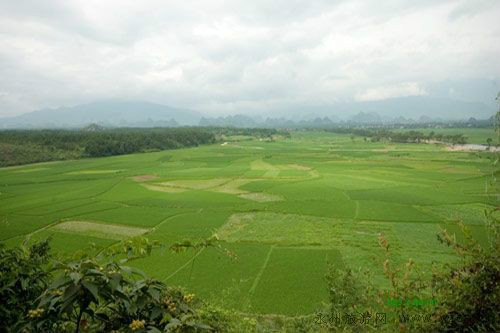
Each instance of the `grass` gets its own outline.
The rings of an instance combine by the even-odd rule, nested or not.
[[[293,132],[291,139],[277,139],[271,143],[242,137],[238,143],[218,144],[179,150],[30,165],[0,169],[0,239],[13,246],[23,241],[52,237],[54,251],[61,254],[82,251],[98,251],[89,246],[106,247],[130,236],[141,234],[166,244],[165,249],[156,249],[150,257],[136,261],[134,265],[169,284],[180,285],[211,301],[239,311],[293,315],[311,313],[327,298],[325,279],[327,263],[359,269],[372,269],[376,283],[383,284],[382,273],[383,253],[379,247],[377,237],[382,232],[390,242],[399,263],[411,258],[424,269],[429,269],[432,261],[450,262],[454,259],[449,250],[437,241],[436,234],[442,228],[448,229],[460,239],[464,237],[457,224],[460,220],[472,226],[472,236],[483,242],[488,241],[483,228],[485,211],[499,200],[500,186],[486,181],[492,172],[489,153],[452,152],[436,145],[371,143],[332,133]],[[212,248],[175,254],[167,250],[169,244],[187,239],[194,241],[204,239],[215,234],[220,237],[220,245],[234,256],[228,256]],[[457,130],[481,144],[489,134],[482,130]]]

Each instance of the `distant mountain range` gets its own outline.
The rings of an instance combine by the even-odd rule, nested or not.
[[[197,125],[201,118],[201,114],[190,110],[175,108],[159,104],[141,101],[101,101],[70,107],[63,107],[55,109],[45,109],[7,118],[0,118],[0,128],[55,128],[82,127],[94,123],[109,127],[150,127],[154,126],[163,127],[173,127],[181,125]]]
[[[461,120],[473,117],[480,119],[486,119],[496,112],[497,107],[494,103],[487,104],[479,102],[466,101],[441,97],[419,96],[409,96],[376,101],[347,101],[315,106],[297,105],[283,109],[271,110],[274,117],[282,117],[297,120],[328,117],[334,121],[334,117],[346,120],[360,113],[376,113],[384,120],[400,117],[417,120],[422,116],[426,116],[432,118],[440,118],[448,120]]]
[[[488,119],[496,111],[494,107],[482,103],[462,101],[446,98],[433,98],[426,96],[396,98],[382,101],[360,102],[339,102],[334,104],[318,106],[296,106],[285,109],[271,110],[258,116],[238,115],[232,115],[224,117],[208,117],[195,111],[142,101],[109,100],[74,106],[40,110],[9,118],[0,118],[0,128],[81,128],[93,123],[106,127],[157,127],[198,126],[273,127],[281,127],[308,126],[319,127],[333,123],[345,122],[370,124],[391,123],[408,123],[450,120],[464,120],[474,117],[478,119]],[[272,114],[272,119],[267,114]]]

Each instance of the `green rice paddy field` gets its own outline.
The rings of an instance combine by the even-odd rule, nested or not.
[[[454,259],[450,250],[438,243],[436,235],[443,226],[460,236],[456,222],[462,220],[468,224],[477,239],[487,242],[487,235],[482,229],[484,210],[498,202],[499,186],[488,181],[493,170],[487,153],[452,152],[436,145],[366,143],[360,138],[354,142],[346,135],[318,132],[294,132],[291,139],[279,139],[273,142],[250,140],[186,149],[103,158],[47,163],[0,169],[0,239],[10,245],[18,244],[28,237],[32,240],[51,236],[53,248],[64,254],[88,248],[91,243],[104,248],[132,236],[143,235],[167,244],[188,239],[195,241],[217,234],[223,246],[235,255],[228,256],[212,248],[175,254],[166,248],[155,250],[152,256],[135,262],[137,267],[168,284],[180,285],[204,298],[241,311],[293,315],[311,313],[327,298],[325,278],[328,263],[346,267],[372,269],[381,284],[383,253],[376,237],[382,232],[390,242],[396,260],[402,262],[411,258],[425,271],[433,261],[450,261]]]

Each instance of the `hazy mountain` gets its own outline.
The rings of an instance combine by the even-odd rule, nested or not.
[[[408,97],[396,98],[379,101],[375,101],[355,103],[357,109],[363,112],[375,112],[383,116],[387,116],[396,117],[401,116],[409,118],[417,119],[423,116],[432,118],[441,117],[447,119],[467,119],[472,116],[479,118],[487,118],[496,111],[491,105],[487,105],[483,103],[458,100],[447,98],[436,98],[425,96]]]
[[[260,126],[267,127],[290,127],[293,122],[285,123],[291,120],[297,124],[301,124],[305,127],[320,122],[329,122],[350,121],[356,123],[367,123],[394,122],[394,119],[400,119],[402,123],[415,121],[426,122],[432,119],[441,118],[445,120],[464,120],[473,117],[480,119],[488,119],[496,110],[494,106],[476,102],[464,101],[441,97],[418,96],[388,99],[380,101],[354,102],[339,102],[328,105],[314,106],[298,105],[284,109],[272,110],[273,118],[268,117],[269,113],[262,115],[230,115],[225,117],[209,118],[203,118],[201,114],[193,111],[142,101],[109,100],[74,106],[40,110],[9,118],[0,118],[0,128],[43,128],[66,127],[83,127],[91,123],[113,127],[171,127],[183,125],[254,127]]]
[[[65,127],[81,127],[93,123],[108,126],[127,126],[148,127],[161,126],[165,127],[183,125],[197,125],[201,118],[201,114],[188,110],[175,108],[159,104],[141,101],[122,101],[114,100],[112,101],[102,101],[70,107],[63,107],[55,109],[45,109],[28,113],[18,116],[6,118],[0,118],[0,128],[42,128]]]
[[[479,102],[466,101],[443,97],[417,96],[394,98],[377,101],[350,101],[333,103],[325,105],[315,106],[298,105],[284,109],[274,110],[273,114],[278,117],[284,117],[294,119],[312,119],[318,117],[328,117],[334,122],[336,117],[346,120],[361,113],[376,114],[383,118],[391,118],[402,117],[416,120],[423,116],[427,116],[433,118],[440,117],[444,119],[453,120],[467,119],[470,117],[475,117],[479,119],[484,119],[489,117],[496,112],[496,106],[492,104],[487,104]],[[309,116],[314,114],[314,118]]]
[[[351,117],[349,120],[354,123],[381,123],[382,119],[378,113],[374,112],[367,113],[363,112],[361,112]]]
[[[230,116],[214,118],[201,118],[199,125],[202,126],[221,126],[242,127],[257,127],[258,123],[255,120],[248,116],[242,115],[230,115]]]

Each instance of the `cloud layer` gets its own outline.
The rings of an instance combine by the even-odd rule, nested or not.
[[[417,82],[409,82],[407,83],[402,83],[394,85],[384,86],[372,88],[367,89],[366,91],[356,96],[356,99],[360,101],[376,101],[394,98],[400,97],[417,96],[425,96],[429,93],[423,89]]]
[[[97,99],[120,98],[142,99],[219,114],[230,112],[268,112],[276,109],[284,110],[295,105],[327,105],[337,102],[380,100],[401,96],[432,95],[437,91],[446,91],[450,97],[458,98],[457,89],[469,83],[490,82],[493,92],[500,76],[500,27],[497,23],[500,12],[500,2],[493,0],[461,1],[397,1],[390,0],[348,1],[263,1],[212,1],[55,0],[0,0],[0,116],[13,115],[39,108],[90,102]],[[467,99],[485,102],[485,94],[468,94]]]

